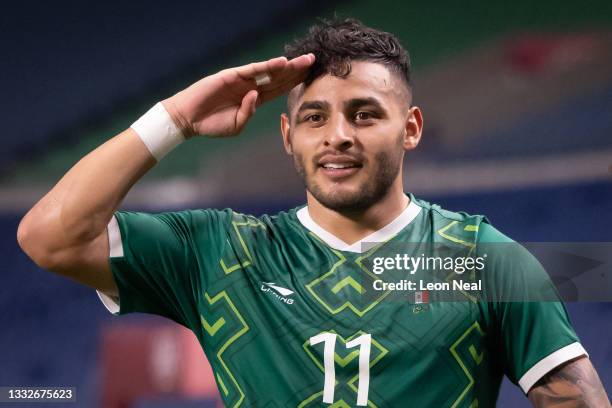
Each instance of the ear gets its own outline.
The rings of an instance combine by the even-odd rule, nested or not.
[[[412,106],[409,110],[405,125],[405,133],[403,143],[404,149],[407,151],[412,150],[416,148],[421,138],[423,127],[423,117],[420,108],[416,106]]]
[[[293,151],[290,138],[290,122],[289,118],[286,113],[282,113],[280,122],[281,130],[282,137],[285,150],[288,155],[293,155]]]

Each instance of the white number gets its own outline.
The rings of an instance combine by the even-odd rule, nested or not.
[[[357,406],[366,406],[368,401],[369,379],[369,366],[371,343],[371,334],[364,334],[359,337],[345,344],[347,348],[352,348],[358,345],[360,346],[359,353],[359,374],[358,391]]]
[[[330,404],[334,402],[335,376],[335,369],[334,360],[336,339],[337,335],[333,333],[323,332],[310,338],[310,345],[315,345],[324,342],[324,370],[325,376],[323,394],[323,402]],[[364,334],[355,339],[346,343],[346,347],[349,348],[360,346],[359,353],[359,376],[357,402],[357,406],[366,406],[368,399],[369,381],[370,377],[369,372],[369,365],[371,345],[371,334]]]
[[[319,343],[324,342],[324,370],[325,374],[323,396],[323,402],[329,404],[333,403],[334,398],[335,378],[335,369],[334,360],[335,348],[336,334],[323,332],[310,338],[310,345],[314,345]]]

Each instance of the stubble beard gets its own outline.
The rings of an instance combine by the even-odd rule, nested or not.
[[[376,155],[373,163],[369,163],[369,167],[373,165],[375,169],[370,169],[371,174],[367,178],[358,188],[353,191],[334,190],[333,188],[326,192],[314,179],[313,174],[308,174],[306,170],[304,160],[301,154],[294,152],[294,163],[298,174],[301,178],[306,188],[314,198],[326,208],[339,212],[360,212],[366,210],[378,202],[387,195],[399,173],[403,156],[401,146],[394,152],[381,152]],[[313,162],[313,168],[317,170],[317,164]]]

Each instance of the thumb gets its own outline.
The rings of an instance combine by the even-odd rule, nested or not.
[[[236,133],[240,132],[250,118],[255,113],[256,107],[257,99],[259,95],[257,90],[251,90],[242,98],[241,104],[237,112],[236,117]]]

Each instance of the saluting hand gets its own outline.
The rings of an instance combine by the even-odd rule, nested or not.
[[[231,136],[239,134],[258,106],[276,97],[286,93],[305,79],[309,69],[315,59],[314,54],[306,54],[287,61],[287,57],[280,57],[237,67],[226,69],[202,79],[171,97],[163,101],[164,106],[186,137],[198,135],[213,136]],[[257,86],[256,79],[265,75],[269,77],[269,83]]]

